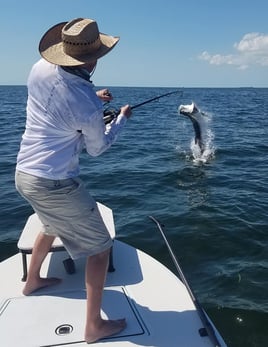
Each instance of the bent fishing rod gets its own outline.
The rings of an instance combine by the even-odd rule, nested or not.
[[[176,91],[174,91],[163,94],[142,102],[133,106],[131,106],[131,110],[152,102],[161,98],[174,94],[181,93],[182,95],[182,91],[178,90]],[[105,124],[108,124],[120,114],[120,110],[108,109],[104,111],[104,120]]]
[[[220,344],[219,340],[216,335],[215,330],[210,322],[201,305],[197,299],[194,295],[184,275],[182,270],[172,249],[168,241],[162,228],[161,224],[158,220],[151,216],[148,217],[157,225],[157,226],[162,236],[167,247],[171,257],[178,272],[180,277],[188,292],[195,306],[199,316],[201,320],[205,330],[201,329],[199,331],[200,335],[203,336],[208,336],[213,344],[214,347],[221,347],[221,342]]]

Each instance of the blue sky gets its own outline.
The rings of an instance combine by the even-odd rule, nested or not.
[[[109,86],[205,87],[241,87],[245,86],[268,87],[268,0],[262,0],[128,0],[46,0],[42,1],[34,0],[1,0],[0,28],[1,32],[1,51],[0,84],[26,84],[28,74],[33,63],[39,59],[38,45],[41,37],[45,31],[58,22],[67,21],[77,17],[85,17],[95,19],[98,23],[100,31],[121,37],[120,41],[113,51],[99,61],[93,80],[96,85]]]

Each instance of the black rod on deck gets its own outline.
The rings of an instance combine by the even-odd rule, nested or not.
[[[221,347],[221,345],[215,333],[215,330],[208,319],[201,305],[197,299],[194,295],[184,275],[182,270],[172,249],[167,239],[160,223],[158,220],[151,216],[149,216],[150,219],[154,222],[155,222],[164,240],[169,252],[172,259],[181,279],[187,290],[195,306],[199,316],[210,339],[213,344],[214,347]]]

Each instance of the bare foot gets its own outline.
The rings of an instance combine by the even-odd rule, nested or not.
[[[102,320],[99,326],[92,327],[92,328],[87,330],[85,336],[85,340],[87,343],[91,343],[95,342],[100,339],[106,337],[108,337],[117,333],[118,333],[124,329],[125,329],[126,325],[126,320],[124,319],[119,319],[117,320]]]
[[[54,278],[52,277],[50,278],[41,278],[34,280],[29,280],[27,281],[23,290],[23,294],[27,296],[28,295],[37,290],[48,286],[59,284],[62,280],[58,278]]]

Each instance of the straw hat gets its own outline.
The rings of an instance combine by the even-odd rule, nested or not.
[[[119,37],[115,37],[100,33],[96,21],[90,19],[78,18],[68,22],[59,23],[48,30],[41,39],[39,45],[39,51],[42,57],[53,64],[65,66],[76,66],[95,61],[109,52],[116,44],[119,40]]]

